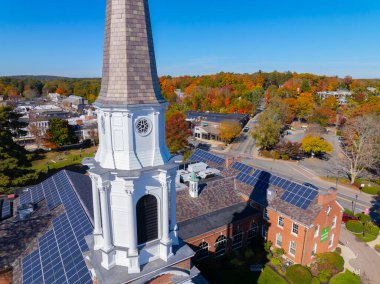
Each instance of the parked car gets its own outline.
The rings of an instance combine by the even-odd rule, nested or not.
[[[246,133],[249,131],[249,127],[244,127],[243,132]]]
[[[308,182],[302,184],[304,185],[304,186],[312,188],[316,190],[318,190],[318,187],[310,183],[306,183]]]

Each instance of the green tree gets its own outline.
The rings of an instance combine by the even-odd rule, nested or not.
[[[73,126],[69,125],[69,124],[67,120],[60,119],[58,118],[54,118],[49,121],[49,128],[47,132],[48,142],[52,145],[48,145],[52,148],[55,146],[61,146],[73,144],[78,142]]]
[[[318,155],[328,153],[332,153],[333,149],[332,145],[328,142],[322,139],[321,137],[308,135],[301,142],[301,147],[304,152],[308,154],[313,154]]]
[[[282,124],[278,121],[271,119],[264,119],[264,116],[260,116],[258,125],[255,127],[252,133],[253,138],[256,140],[256,145],[261,148],[266,150],[271,149],[276,145],[279,140],[281,134]]]
[[[27,134],[22,129],[26,127],[26,124],[19,122],[20,115],[14,112],[12,108],[8,107],[0,107],[0,182],[0,194],[9,193],[13,187],[23,185],[28,181],[37,179],[38,174],[34,171],[27,168],[30,166],[31,156],[24,148],[16,143],[14,139]]]

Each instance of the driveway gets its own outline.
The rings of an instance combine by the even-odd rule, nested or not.
[[[341,242],[346,245],[348,241],[348,247],[357,255],[356,259],[350,261],[351,266],[357,269],[360,269],[361,283],[370,284],[380,284],[380,256],[370,247],[364,243],[355,239],[357,238],[344,227],[342,226],[340,237]]]

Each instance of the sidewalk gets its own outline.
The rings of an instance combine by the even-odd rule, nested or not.
[[[377,284],[380,283],[380,258],[379,254],[374,251],[371,247],[366,244],[362,242],[357,240],[355,236],[344,227],[342,227],[340,234],[340,241],[344,244],[348,244],[348,248],[357,256],[355,259],[349,258],[353,256],[346,250],[349,265],[355,268],[360,269],[360,275],[362,279],[363,283]]]

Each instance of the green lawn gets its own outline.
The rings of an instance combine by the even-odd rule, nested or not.
[[[261,273],[257,282],[259,284],[287,284],[287,282],[278,274],[268,266],[265,266],[265,267],[262,273]],[[232,283],[234,282],[229,282]],[[251,282],[254,283],[256,282]]]
[[[330,279],[329,284],[360,284],[360,277],[347,270],[345,272],[338,274],[334,276]]]
[[[349,179],[347,178],[340,178],[342,177],[338,178],[338,188],[340,184],[341,185],[354,188],[359,190],[359,186],[362,184],[366,185],[362,190],[364,192],[373,195],[377,195],[378,192],[380,192],[380,185],[375,183],[375,182],[364,179],[356,179],[355,184],[351,184]],[[336,182],[336,177],[332,177],[328,176],[329,177],[323,177],[321,178],[331,182]],[[372,186],[368,187],[367,185],[369,184]]]
[[[364,237],[362,234],[355,234],[357,238],[359,238],[361,241],[366,242],[370,242],[376,239],[378,237],[374,235],[369,233],[366,233]]]
[[[69,166],[80,164],[83,158],[93,156],[97,149],[97,147],[92,147],[87,149],[77,150],[71,150],[59,152],[57,151],[53,151],[42,154],[42,157],[32,162],[32,167],[37,170],[43,171],[52,170],[58,170],[63,168]]]

